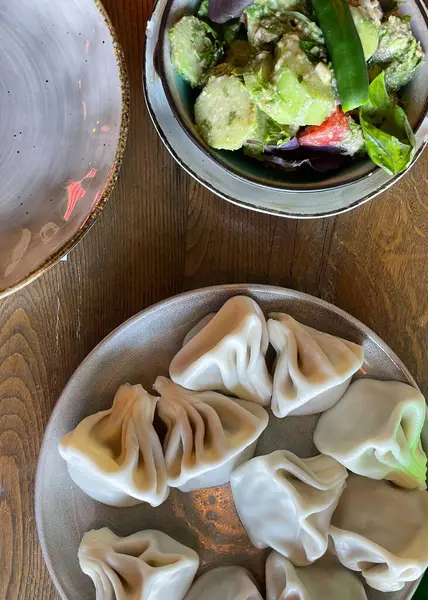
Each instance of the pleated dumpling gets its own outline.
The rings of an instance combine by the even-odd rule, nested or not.
[[[402,589],[406,582],[415,581],[423,574],[428,565],[428,493],[423,491],[402,489],[385,480],[375,480],[351,474],[332,519],[329,533],[333,541],[335,551],[342,564],[353,571],[361,571],[368,585],[383,592],[390,592]]]
[[[343,397],[336,405],[321,416],[314,434],[314,441],[319,451],[336,459],[352,472],[375,479],[387,479],[403,487],[426,490],[427,458],[421,446],[421,432],[425,421],[426,407],[425,399],[419,391],[407,384],[395,381],[379,381],[367,378],[353,382]]]
[[[113,506],[131,506],[145,502],[157,507],[165,500],[169,493],[165,464],[161,443],[153,426],[153,422],[157,399],[146,392],[141,385],[124,384],[118,389],[111,408],[89,416],[79,423],[74,430],[64,436],[59,444],[59,452],[67,462],[69,474],[78,487],[95,500]]]
[[[176,383],[194,391],[204,391],[213,390],[234,395],[240,398],[256,402],[263,405],[269,404],[272,393],[272,381],[267,369],[265,358],[269,343],[266,320],[259,306],[250,297],[236,296],[228,300],[216,314],[202,320],[202,329],[198,324],[186,338],[187,342],[172,360],[169,370],[171,379]]]
[[[160,395],[158,406],[158,414],[167,427],[167,432],[164,444],[164,453],[169,485],[187,491],[220,485],[227,483],[234,468],[254,455],[257,440],[268,424],[268,414],[265,409],[253,402],[228,397],[216,392],[195,392],[185,389],[165,377],[159,376],[153,387]]]
[[[296,567],[287,559],[276,552],[272,552],[266,562],[266,600],[368,600],[364,588],[357,576],[342,566],[333,558],[324,558],[311,565],[304,567]]]
[[[305,459],[300,459],[289,451],[279,450],[265,456],[259,456],[242,465],[234,471],[231,477],[232,494],[238,515],[253,545],[259,548],[270,547],[291,560],[295,565],[302,566],[308,565],[324,555],[327,549],[330,520],[344,487],[347,474],[346,469],[332,458],[321,455]]]
[[[199,558],[196,552],[178,542],[163,532],[152,530],[142,531],[126,537],[119,537],[106,527],[101,529],[89,531],[83,536],[78,553],[79,564],[83,572],[92,579],[96,589],[96,600],[183,600],[194,578],[199,566]]]
[[[273,383],[273,390],[271,408],[276,417],[282,418],[288,415],[308,415],[325,411],[336,403],[347,389],[353,375],[361,368],[364,358],[363,347],[349,341],[314,329],[300,323],[288,315],[281,313],[273,313],[268,321],[269,339],[277,354]]]
[[[250,574],[245,568],[238,566],[225,566],[215,568],[205,573],[197,579],[186,596],[185,600],[263,600]]]

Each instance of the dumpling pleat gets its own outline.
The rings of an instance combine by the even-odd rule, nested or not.
[[[255,403],[228,397],[216,392],[195,392],[184,388],[163,377],[158,377],[153,387],[160,395],[158,414],[168,428],[164,444],[164,450],[169,484],[184,491],[223,484],[229,481],[231,471],[245,459],[251,458],[254,453],[256,441],[268,424],[268,414],[264,409]]]
[[[66,461],[69,473],[76,484],[89,496],[103,503],[115,506],[130,506],[143,502],[147,502],[156,507],[165,500],[169,493],[165,463],[161,443],[153,426],[153,422],[157,399],[150,395],[139,385],[133,386],[126,383],[117,390],[111,409],[88,416],[71,432],[66,435],[59,443],[59,452]]]
[[[270,341],[277,354],[274,372],[272,401],[271,406],[273,412],[277,417],[282,418],[288,415],[307,415],[325,411],[336,403],[346,390],[352,377],[363,364],[364,352],[361,346],[340,338],[314,329],[300,323],[288,315],[281,313],[272,313],[267,323]]]

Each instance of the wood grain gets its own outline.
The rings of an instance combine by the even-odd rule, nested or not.
[[[342,307],[374,329],[400,355],[424,390],[428,394],[428,371],[425,366],[428,349],[428,306],[427,297],[428,213],[427,180],[428,154],[388,193],[357,210],[333,219],[298,222],[249,212],[219,200],[184,174],[161,145],[146,112],[141,90],[142,53],[145,24],[153,6],[149,0],[105,0],[106,5],[124,48],[129,70],[132,97],[130,137],[118,185],[103,214],[88,235],[68,257],[32,285],[0,303],[0,600],[44,600],[58,598],[46,570],[38,545],[34,521],[33,499],[35,468],[44,428],[62,387],[86,354],[110,331],[134,313],[155,302],[186,289],[226,282],[258,282],[290,287],[316,295]]]

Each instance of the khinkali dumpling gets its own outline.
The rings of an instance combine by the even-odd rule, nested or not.
[[[266,600],[368,600],[364,588],[358,577],[343,567],[332,558],[324,558],[311,565],[304,567],[296,567],[288,560],[276,552],[272,552],[266,562]]]
[[[273,391],[271,407],[274,414],[281,418],[291,415],[308,415],[325,411],[336,403],[347,389],[352,377],[362,366],[364,358],[363,347],[343,339],[314,329],[300,323],[288,315],[281,313],[273,313],[268,321],[269,339],[277,354],[273,383]]]
[[[157,399],[147,393],[141,385],[124,384],[118,389],[111,408],[87,417],[72,431],[63,437],[59,444],[59,452],[66,461],[69,473],[74,482],[93,499],[112,506],[131,506],[145,502],[157,507],[165,500],[169,493],[165,463],[161,443],[153,426],[153,422]]]
[[[347,475],[346,469],[332,458],[321,455],[304,459],[299,458],[289,451],[279,450],[265,456],[259,456],[242,465],[234,471],[231,477],[232,494],[239,517],[253,545],[259,548],[271,547],[292,561],[295,565],[304,566],[320,558],[326,551],[328,543],[328,531],[331,517],[344,488]]]
[[[178,542],[163,532],[152,530],[142,531],[126,537],[119,537],[106,527],[101,529],[89,531],[83,537],[77,554],[82,571],[92,579],[96,589],[96,600],[182,600],[189,589],[199,566],[199,558],[196,552]]]
[[[419,578],[428,566],[428,492],[402,489],[384,480],[374,480],[351,474],[332,519],[329,533],[333,540],[335,552],[343,565],[350,569],[361,572],[368,585],[383,592],[390,592],[402,589],[406,582],[413,581]]]
[[[250,297],[237,296],[230,298],[214,316],[210,315],[203,320],[205,326],[199,330],[198,324],[186,339],[190,339],[172,360],[169,370],[170,376],[174,382],[194,391],[214,390],[230,394],[265,405],[269,403],[272,393],[272,381],[266,366],[265,356],[269,343],[266,320],[259,306]]]
[[[421,393],[410,385],[395,381],[378,381],[371,379],[362,379],[353,382],[338,404],[322,415],[315,430],[314,441],[319,451],[336,459],[352,472],[375,479],[388,479],[403,487],[426,489],[427,458],[421,446],[421,431],[425,421],[426,405],[425,400]]]
[[[164,447],[165,460],[169,485],[187,491],[220,485],[227,483],[234,468],[254,455],[257,440],[268,424],[268,414],[265,409],[253,402],[228,397],[216,392],[195,392],[185,389],[166,378],[159,376],[153,387],[160,395],[158,406],[158,414],[167,427],[167,432]]]
[[[245,568],[238,566],[225,566],[215,568],[200,576],[192,586],[185,599],[186,600],[263,600],[250,574]]]

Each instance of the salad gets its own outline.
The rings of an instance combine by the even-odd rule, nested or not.
[[[171,56],[176,72],[198,92],[194,106],[195,125],[204,141],[214,149],[243,152],[253,158],[288,170],[307,165],[319,171],[334,169],[355,157],[368,155],[373,162],[393,176],[409,167],[415,153],[415,137],[403,108],[400,92],[414,77],[424,58],[424,51],[412,32],[410,17],[400,15],[397,9],[385,14],[377,0],[210,0],[202,0],[196,15],[184,15],[169,31]]]

